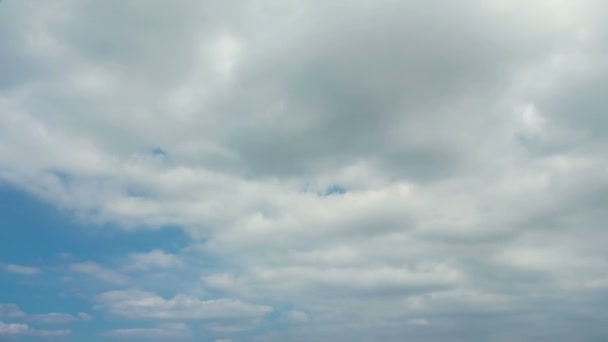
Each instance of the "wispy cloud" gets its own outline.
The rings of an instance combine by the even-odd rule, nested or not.
[[[179,294],[170,299],[166,299],[154,293],[136,290],[122,290],[102,293],[95,298],[96,308],[117,316],[132,319],[155,319],[164,320],[187,319],[207,320],[211,319],[260,318],[271,312],[272,308],[268,306],[249,304],[238,300],[226,299],[202,300],[195,297],[183,294]]]
[[[122,269],[127,272],[149,271],[152,270],[174,269],[181,268],[183,265],[182,261],[176,256],[161,250],[154,250],[146,253],[133,253],[129,255],[128,259],[123,266]]]
[[[5,318],[14,319],[23,318],[27,316],[27,314],[20,309],[17,305],[13,304],[0,304],[0,318]]]
[[[86,313],[82,312],[75,315],[68,314],[64,313],[54,312],[53,313],[39,314],[32,315],[28,317],[28,320],[34,322],[42,324],[67,324],[76,322],[81,321],[88,321],[92,319],[92,316]]]
[[[191,338],[192,334],[191,329],[186,325],[182,323],[172,323],[170,324],[166,324],[153,328],[140,328],[118,329],[103,333],[104,336],[121,339],[131,340],[134,339],[146,339],[144,340],[157,339],[180,340]]]
[[[121,273],[108,268],[106,268],[94,262],[90,261],[78,263],[73,263],[68,266],[68,270],[72,272],[78,273],[85,274],[103,281],[114,284],[123,284],[128,282],[128,277]]]
[[[35,323],[44,324],[68,324],[80,321],[88,321],[92,319],[92,316],[84,312],[80,312],[74,315],[58,312],[53,312],[41,314],[28,314],[20,309],[18,305],[14,304],[0,304],[0,319],[25,320]]]
[[[40,269],[36,267],[19,265],[15,264],[4,264],[0,266],[3,270],[12,273],[27,276],[31,276],[36,275],[41,273]]]
[[[26,324],[16,323],[8,323],[0,322],[0,337],[8,337],[6,338],[15,337],[26,336],[49,337],[59,337],[66,336],[71,334],[71,330],[42,330],[33,328]]]

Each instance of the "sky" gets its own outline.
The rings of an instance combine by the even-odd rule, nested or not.
[[[261,341],[329,341],[502,342],[507,341],[596,342],[608,340],[608,130],[608,2],[597,0],[441,0],[425,1],[367,0],[174,0],[5,0],[0,3],[0,341],[191,341],[214,342]]]

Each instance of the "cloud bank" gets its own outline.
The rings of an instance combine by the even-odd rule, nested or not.
[[[64,0],[52,2],[6,1],[0,4],[0,40],[8,42],[0,60],[0,181],[44,200],[80,222],[121,233],[179,227],[191,241],[174,254],[161,250],[135,250],[120,261],[83,261],[64,266],[67,272],[92,276],[108,286],[91,296],[97,309],[117,319],[144,321],[151,324],[103,332],[108,337],[185,339],[202,336],[214,340],[309,341],[499,341],[510,340],[591,341],[605,339],[607,273],[606,233],[608,188],[608,101],[603,94],[608,79],[606,5],[600,1],[356,1],[88,1]],[[28,276],[39,273],[38,269],[8,264],[4,270]],[[26,325],[1,323],[4,332],[34,332]]]

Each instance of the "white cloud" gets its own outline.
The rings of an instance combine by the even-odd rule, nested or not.
[[[226,319],[255,318],[261,318],[273,310],[270,306],[254,305],[230,299],[201,300],[190,295],[179,294],[170,299],[166,299],[153,293],[136,290],[122,290],[120,291],[111,291],[100,294],[95,299],[97,309],[106,311],[116,316],[132,319],[164,319],[168,320],[185,319],[203,320]]]
[[[39,274],[42,271],[38,268],[29,266],[25,266],[13,264],[5,264],[1,266],[4,270],[8,272],[26,276],[30,276]]]
[[[338,267],[300,266],[269,268],[255,268],[249,273],[234,281],[241,284],[235,285],[224,275],[212,275],[203,278],[203,282],[210,288],[231,292],[235,288],[246,292],[251,291],[270,290],[275,294],[285,294],[290,293],[294,295],[308,291],[320,294],[327,290],[333,291],[339,289],[353,293],[362,292],[377,292],[425,288],[440,288],[448,286],[454,286],[464,281],[464,277],[458,270],[445,265],[430,265],[413,269],[394,267]]]
[[[135,271],[147,271],[157,269],[174,269],[181,268],[183,265],[182,261],[176,256],[172,254],[169,254],[161,250],[155,250],[145,253],[136,253],[130,254],[128,260],[124,266],[123,269],[130,272]]]
[[[0,304],[0,318],[6,318],[13,319],[22,318],[27,316],[17,305],[13,304]]]
[[[29,331],[29,327],[25,324],[19,324],[15,323],[11,324],[7,324],[3,322],[0,322],[0,335],[19,335],[27,333]]]
[[[549,320],[570,315],[579,307],[584,314],[563,324],[546,323],[557,339],[566,339],[560,328],[596,336],[602,325],[581,329],[581,322],[606,315],[598,296],[605,283],[607,160],[606,81],[608,77],[605,16],[608,7],[601,1],[442,1],[438,2],[360,1],[263,1],[147,2],[144,6],[70,0],[29,5],[25,2],[3,2],[0,20],[2,41],[11,42],[0,58],[0,179],[75,214],[82,222],[108,224],[126,230],[181,226],[193,244],[175,255],[159,250],[131,254],[112,268],[89,262],[72,264],[67,269],[113,284],[132,283],[161,293],[186,293],[167,299],[148,291],[108,291],[97,297],[97,307],[116,316],[137,319],[221,319],[234,314],[256,320],[275,308],[296,307],[309,318],[276,333],[274,340],[436,340],[432,334],[470,341],[488,340],[487,330],[508,340],[521,340],[538,327],[530,317],[517,321],[522,312],[540,312]],[[159,270],[170,273],[172,282],[152,283],[146,276]],[[208,323],[207,328],[215,332],[238,330],[237,325]],[[118,334],[146,334],[157,327],[114,331]],[[29,275],[39,271],[14,264],[11,272]],[[474,317],[492,314],[484,327]],[[433,324],[433,329],[418,329],[424,319]],[[327,197],[332,186],[345,190]]]
[[[66,324],[76,322],[77,318],[69,314],[61,313],[48,313],[46,314],[39,314],[30,316],[29,319],[38,323],[49,324]]]
[[[128,277],[118,272],[111,269],[106,268],[94,262],[90,261],[79,263],[75,263],[68,265],[68,271],[85,274],[91,276],[108,283],[117,284],[123,284],[128,281]]]
[[[41,324],[67,324],[76,322],[81,321],[88,321],[93,318],[89,314],[82,312],[77,313],[79,314],[74,315],[63,313],[55,312],[50,313],[30,315],[27,320]]]
[[[93,319],[93,317],[89,314],[84,312],[80,312],[76,315],[80,320],[84,321],[88,321]]]
[[[71,330],[43,330],[35,329],[26,324],[14,323],[8,323],[0,322],[0,336],[9,337],[27,336],[50,337],[57,337],[66,336],[71,334]]]
[[[58,312],[53,312],[41,314],[31,314],[29,315],[21,310],[16,304],[0,304],[0,318],[16,320],[26,320],[37,323],[44,324],[67,324],[82,321],[88,321],[92,319],[92,316],[84,312],[80,312],[74,315]]]
[[[182,323],[173,323],[169,324],[165,324],[154,328],[140,328],[118,329],[107,332],[102,335],[120,339],[147,339],[145,340],[154,339],[166,339],[171,340],[180,339],[178,340],[188,339],[192,336],[192,332],[188,326]]]

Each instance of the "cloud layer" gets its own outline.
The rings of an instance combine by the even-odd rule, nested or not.
[[[591,341],[608,337],[603,327],[608,286],[606,243],[608,176],[608,102],[603,94],[608,78],[605,14],[608,6],[599,1],[390,1],[103,1],[64,0],[51,2],[7,1],[0,4],[0,40],[9,42],[0,61],[0,139],[0,181],[39,197],[83,223],[125,233],[179,227],[191,239],[186,247],[173,252],[156,249],[60,265],[72,277],[83,274],[103,281],[98,293],[90,294],[97,309],[116,319],[151,323],[103,332],[103,337],[184,339],[208,335],[217,340],[308,341],[497,341],[512,340]],[[40,274],[39,269],[6,263],[3,270],[23,275]],[[0,332],[37,332],[24,324],[2,323]],[[58,315],[39,319],[68,319]]]

